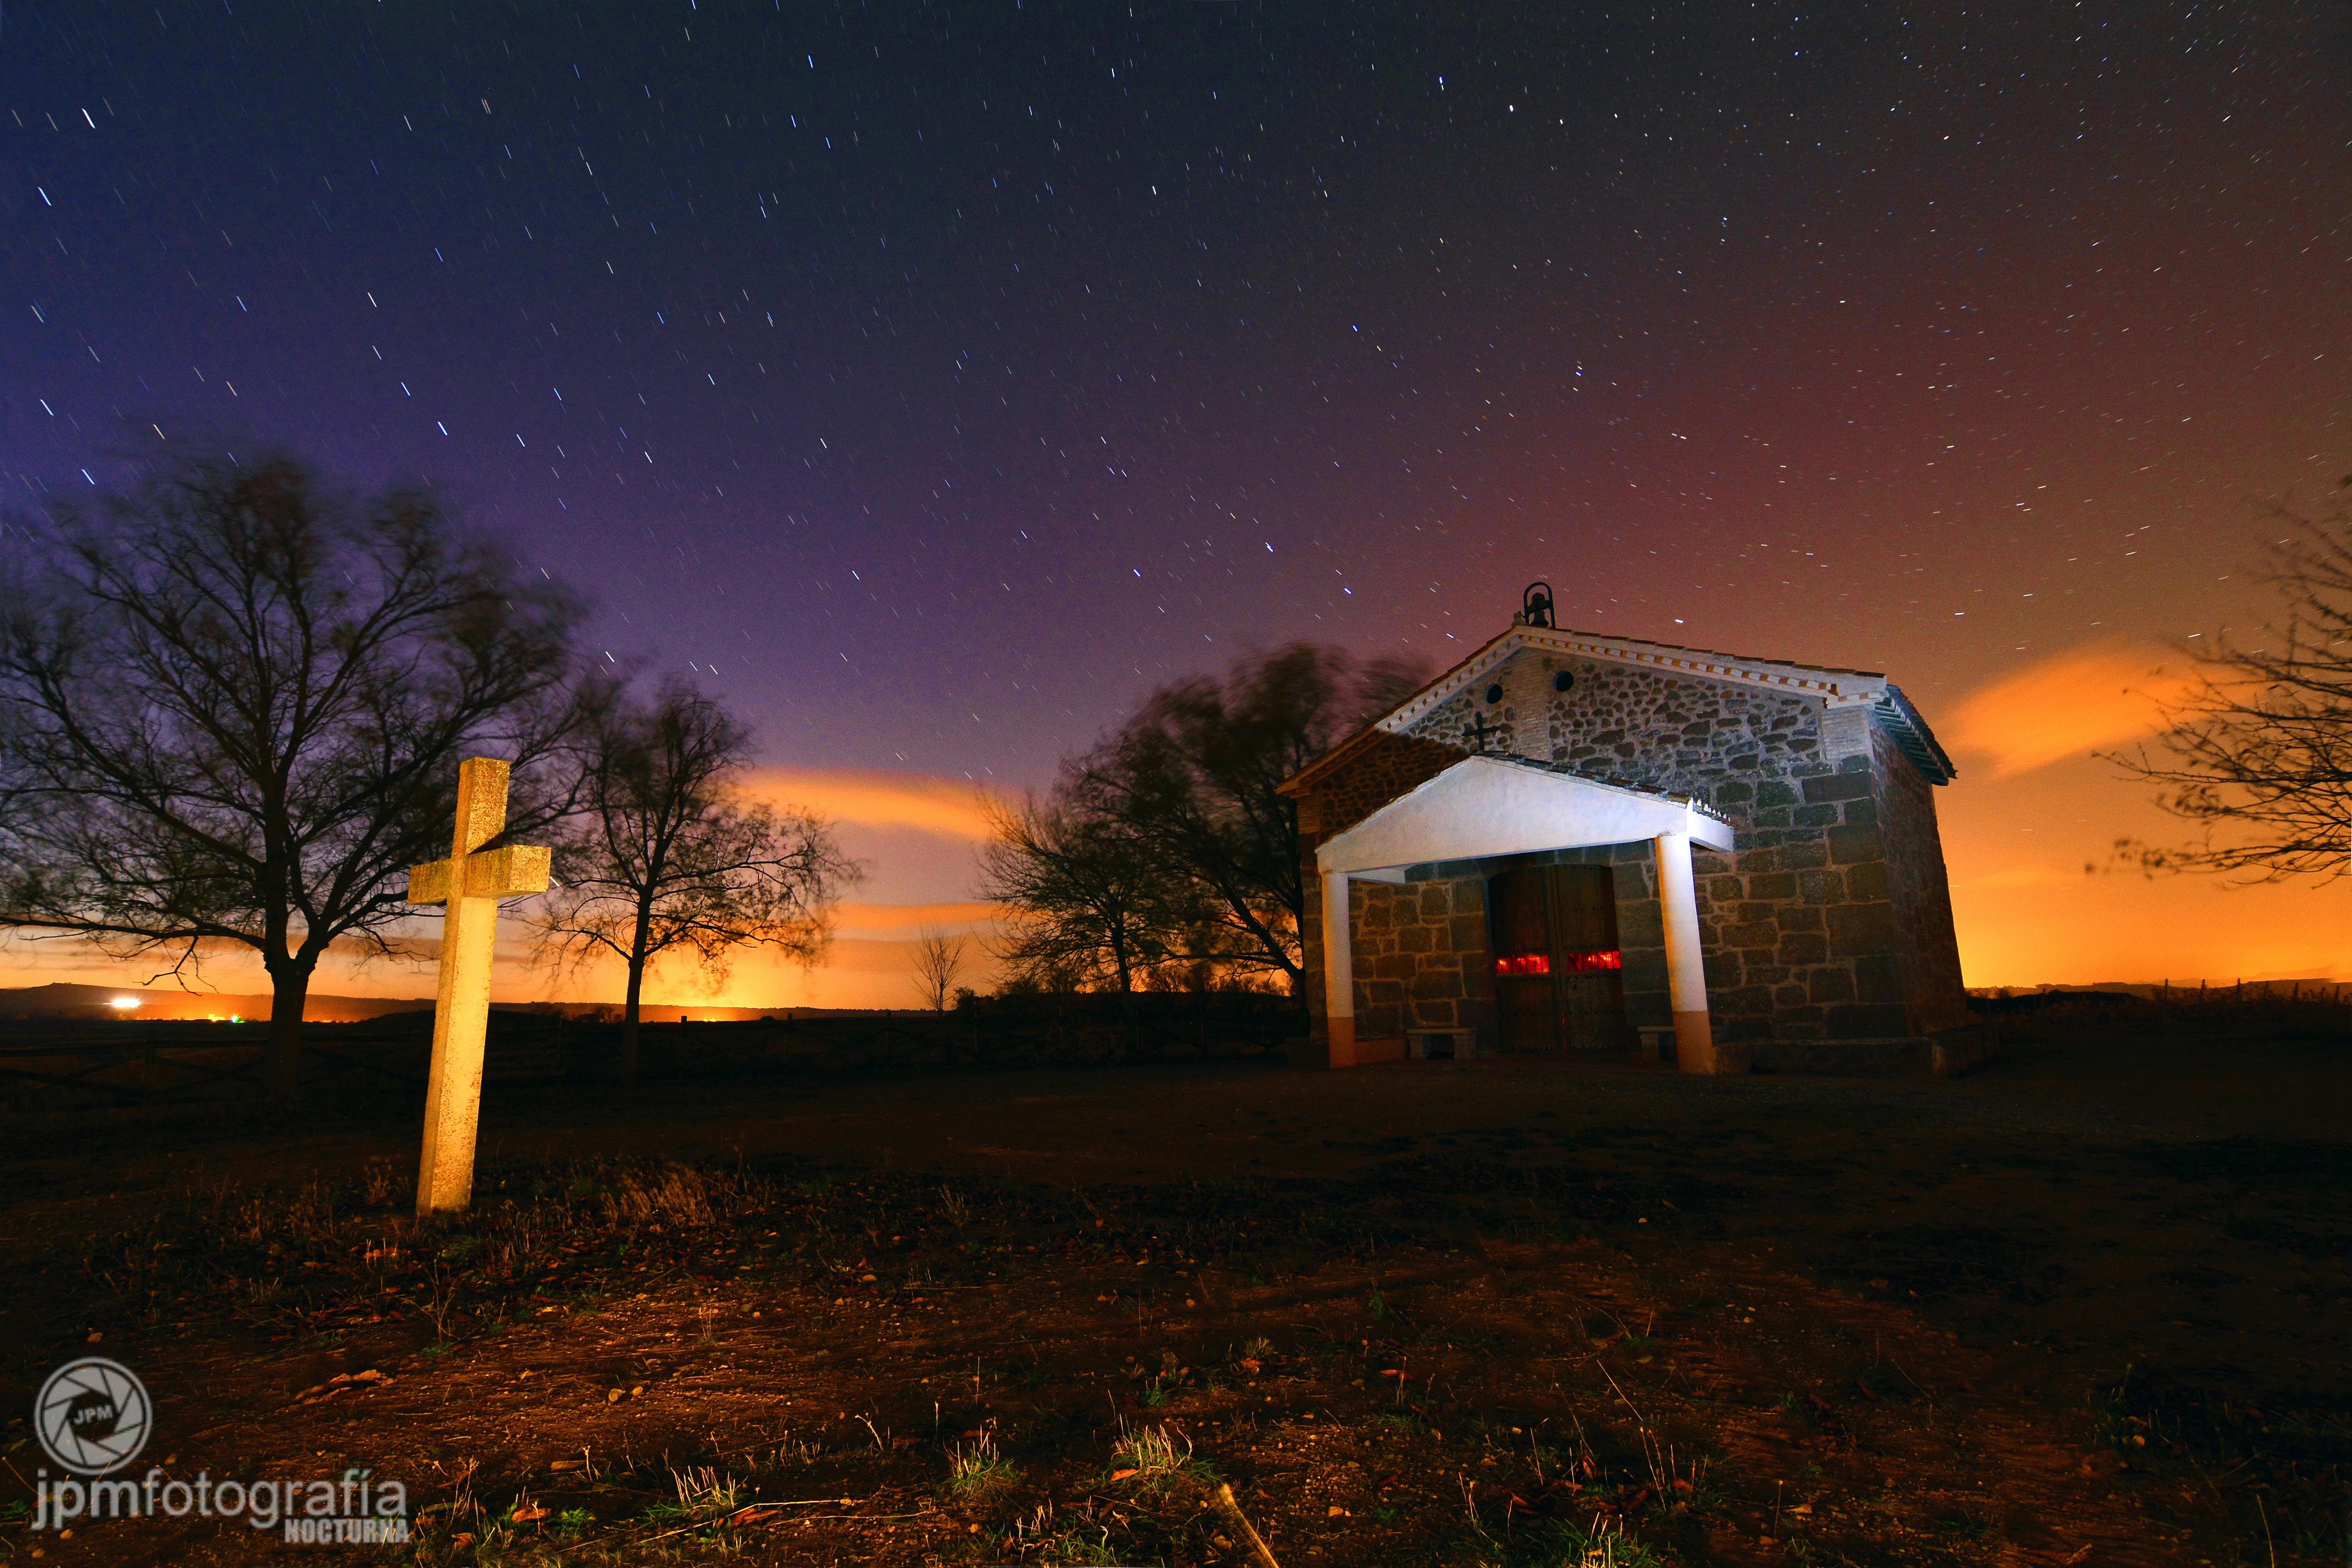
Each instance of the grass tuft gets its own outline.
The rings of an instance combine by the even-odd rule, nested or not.
[[[1181,1438],[1165,1426],[1147,1426],[1129,1429],[1114,1447],[1107,1484],[1139,1497],[1153,1496],[1172,1490],[1213,1486],[1218,1479],[1213,1468],[1195,1457],[1190,1438]]]
[[[949,1449],[950,1470],[940,1489],[944,1500],[967,1503],[979,1502],[1018,1484],[1023,1471],[1000,1451],[992,1430],[984,1430],[967,1446],[951,1446]]]

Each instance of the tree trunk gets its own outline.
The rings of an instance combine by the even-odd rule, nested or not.
[[[301,1025],[313,966],[290,962],[272,968],[273,999],[264,1061],[264,1083],[267,1095],[275,1101],[290,1104],[298,1098],[300,1060]]]
[[[632,958],[628,972],[622,1031],[619,1078],[625,1083],[635,1081],[639,1072],[640,1002],[645,961],[641,955]]]
[[[623,1083],[634,1083],[640,1070],[640,1004],[644,972],[646,964],[651,910],[649,899],[641,895],[636,910],[635,927],[628,960],[627,980],[625,1002],[619,1077]]]

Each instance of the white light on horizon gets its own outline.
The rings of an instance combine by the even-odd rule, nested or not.
[[[141,999],[133,997],[118,997],[111,1000],[108,1005],[119,1010],[137,1009],[142,1004]]]

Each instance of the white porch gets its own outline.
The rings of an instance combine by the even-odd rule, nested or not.
[[[1330,1067],[1356,1066],[1355,988],[1349,887],[1352,879],[1402,884],[1409,867],[1647,841],[1654,845],[1677,1061],[1685,1073],[1739,1070],[1714,1047],[1702,963],[1692,858],[1693,843],[1725,852],[1734,847],[1731,826],[1685,797],[1603,784],[1526,763],[1474,755],[1453,765],[1319,846],[1324,978]]]

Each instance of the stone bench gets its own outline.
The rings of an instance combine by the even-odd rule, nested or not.
[[[1408,1059],[1467,1059],[1478,1056],[1475,1031],[1472,1029],[1446,1027],[1415,1027],[1405,1032],[1405,1055]]]

